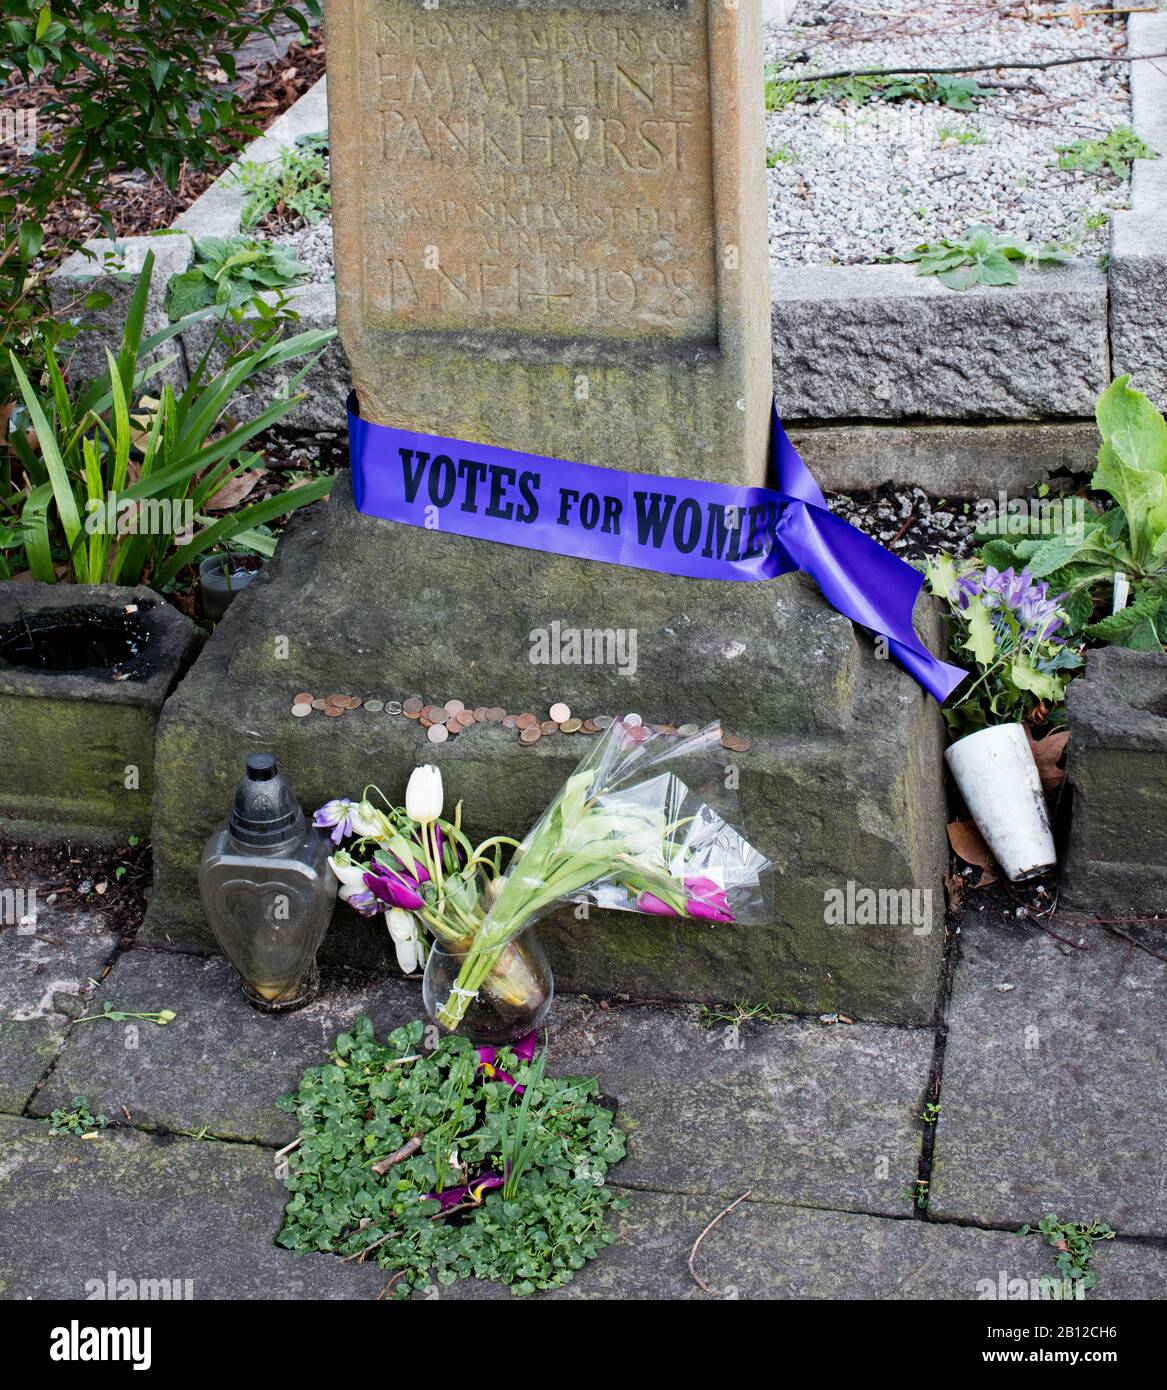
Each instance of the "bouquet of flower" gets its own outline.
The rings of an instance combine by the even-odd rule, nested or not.
[[[1064,699],[1065,674],[1081,665],[1082,657],[1063,638],[1065,616],[1060,606],[1062,596],[1050,597],[1047,582],[1036,580],[1027,569],[1000,571],[975,559],[959,564],[948,554],[927,561],[925,573],[930,592],[946,601],[954,628],[953,646],[972,655],[979,669],[976,679],[963,690],[957,703],[943,712],[951,727],[963,733],[990,725],[1023,720],[1042,704],[1057,705]]]
[[[416,768],[409,779],[404,807],[394,806],[376,786],[367,787],[359,800],[333,799],[315,812],[313,825],[330,830],[337,849],[328,862],[340,882],[339,897],[364,916],[383,913],[403,972],[409,974],[425,963],[428,950],[418,928],[419,919],[450,952],[468,951],[487,915],[491,890],[500,873],[502,847],[518,843],[500,835],[473,847],[461,829],[461,802],[457,803],[453,821],[442,819],[443,791],[440,771],[432,765]],[[499,1001],[513,1006],[528,1004],[542,987],[522,952],[514,948],[501,954],[482,986]],[[385,804],[383,810],[371,801],[372,792]]]
[[[711,725],[687,738],[663,737],[634,722],[620,720],[597,741],[521,843],[501,880],[493,886],[489,910],[476,931],[453,988],[437,1019],[445,1028],[456,1030],[479,989],[488,986],[519,932],[560,904],[585,899],[600,907],[689,918],[712,923],[761,923],[768,919],[761,879],[772,866],[710,802],[725,797],[719,725]],[[679,773],[706,783],[706,795],[695,794]]]

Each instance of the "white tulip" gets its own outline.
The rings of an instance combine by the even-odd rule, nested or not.
[[[340,896],[347,901],[348,894],[365,890],[364,876],[365,872],[364,867],[355,863],[344,850],[332,854],[327,862],[341,884]]]
[[[399,966],[404,974],[412,974],[425,960],[424,948],[418,936],[416,920],[412,913],[402,909],[392,908],[386,911],[385,916],[387,926],[394,942]]]
[[[406,792],[406,811],[411,819],[421,824],[429,824],[439,819],[443,806],[443,788],[440,770],[435,765],[429,764],[415,768],[410,777]]]
[[[415,918],[409,911],[397,908],[390,908],[385,912],[386,921],[390,934],[395,942],[402,942],[415,939],[417,934]]]
[[[395,942],[397,960],[402,973],[406,975],[413,974],[417,967],[416,942],[412,941]]]

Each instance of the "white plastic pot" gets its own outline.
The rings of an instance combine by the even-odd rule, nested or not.
[[[959,739],[945,751],[946,762],[981,833],[1007,877],[1015,882],[1036,877],[1056,867],[1056,855],[1039,775],[1023,725],[1017,723],[989,727]]]

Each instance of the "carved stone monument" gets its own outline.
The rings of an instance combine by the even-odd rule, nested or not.
[[[766,999],[775,1007],[920,1023],[931,1017],[943,940],[940,719],[928,698],[797,575],[757,584],[685,579],[444,534],[359,514],[344,475],[327,505],[295,520],[273,563],[241,594],[163,713],[157,746],[156,883],[145,936],[196,949],[211,946],[194,887],[199,848],[226,805],[246,752],[270,747],[307,806],[375,783],[398,796],[415,762],[438,761],[452,799],[463,798],[470,834],[523,833],[582,754],[581,736],[554,735],[528,748],[500,724],[479,724],[436,746],[414,722],[377,707],[413,696],[545,715],[556,700],[583,716],[634,710],[657,724],[720,721],[752,746],[727,755],[753,839],[779,865],[774,923],[747,931],[624,914],[563,915],[547,932],[560,987],[683,999]],[[327,12],[338,319],[362,414],[377,422],[598,465],[741,484],[764,481],[770,388],[760,0],[405,0],[329,0]],[[341,907],[321,959],[384,964],[388,934]],[[290,717],[293,695],[345,693],[374,703],[341,717]],[[888,907],[877,919],[837,906],[861,901],[866,888]],[[570,633],[613,634],[611,643],[564,645]]]

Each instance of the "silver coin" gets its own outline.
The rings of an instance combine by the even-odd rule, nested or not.
[[[312,704],[304,702],[297,702],[291,706],[291,712],[294,717],[301,718],[309,716],[313,711]]]
[[[637,728],[642,726],[643,722],[642,717],[636,713],[629,713],[624,716],[623,721],[624,725],[629,728]]]
[[[385,703],[384,708],[386,712],[392,715],[400,715],[402,712],[402,702],[395,700],[390,700]]]
[[[385,707],[383,701],[376,699],[365,701],[363,706],[366,711],[373,712],[381,712]]]
[[[694,735],[698,732],[698,725],[694,723],[686,723],[678,727],[676,731],[679,736],[690,737]]]
[[[599,729],[605,730],[611,727],[614,721],[613,717],[608,715],[598,715],[593,717],[592,721]]]

